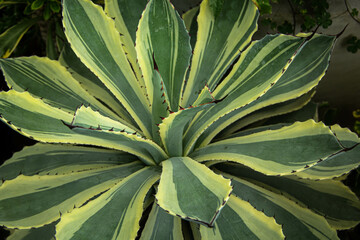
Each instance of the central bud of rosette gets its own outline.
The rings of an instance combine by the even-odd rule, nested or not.
[[[232,189],[230,180],[216,174],[206,166],[188,157],[173,157],[162,162],[162,171],[158,191],[156,195],[157,203],[170,214],[189,220],[195,221],[208,226],[213,226],[214,223],[221,210],[225,205],[229,199]]]

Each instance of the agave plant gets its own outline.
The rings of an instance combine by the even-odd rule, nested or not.
[[[312,119],[300,122],[254,127],[254,122],[296,110],[307,104],[314,93],[314,89],[325,73],[336,37],[310,33],[297,36],[269,35],[258,41],[251,41],[259,14],[256,5],[251,0],[204,0],[199,7],[191,10],[180,17],[168,0],[105,0],[105,10],[88,0],[63,0],[63,23],[69,44],[62,53],[59,62],[36,56],[1,60],[1,66],[10,90],[0,93],[1,119],[18,132],[39,142],[35,145],[24,148],[1,166],[0,175],[3,180],[0,190],[0,224],[30,234],[51,223],[56,224],[55,239],[284,239],[338,239],[336,230],[354,227],[360,221],[360,204],[356,196],[340,181],[343,176],[359,165],[359,137],[337,125],[329,127]]]

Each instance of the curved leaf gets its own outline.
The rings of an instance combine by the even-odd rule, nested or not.
[[[331,226],[337,229],[346,229],[354,227],[360,222],[360,204],[356,195],[340,181],[332,180],[325,180],[317,181],[297,178],[297,176],[285,176],[281,177],[275,176],[267,176],[240,165],[238,164],[220,164],[215,167],[222,171],[246,180],[252,183],[263,187],[275,193],[283,195],[302,206],[310,209],[319,215],[324,216]]]
[[[298,122],[292,125],[275,130],[269,130],[248,135],[219,141],[197,150],[188,156],[197,161],[222,160],[240,163],[262,173],[269,175],[288,175],[297,171],[302,171],[314,165],[319,161],[342,149],[338,142],[328,127],[321,123],[316,123],[312,120],[304,122]]]
[[[151,93],[154,86],[153,82],[153,69],[158,69],[164,83],[164,88],[170,102],[169,105],[172,111],[178,111],[186,69],[188,68],[191,54],[190,40],[184,24],[182,20],[168,0],[150,0],[139,23],[139,27],[137,34],[136,48],[138,56],[139,64],[142,70],[147,91]],[[151,103],[154,96],[149,97]]]
[[[198,222],[210,226],[212,226],[221,210],[228,200],[232,189],[230,185],[230,180],[226,180],[221,176],[215,174],[205,166],[187,157],[174,157],[162,162],[162,172],[157,194],[155,196],[160,207],[164,209],[171,214],[185,219]]]
[[[102,169],[64,175],[42,176],[25,176],[21,175],[14,180],[6,181],[0,188],[0,223],[12,228],[28,229],[31,227],[39,227],[52,222],[60,218],[61,214],[71,210],[75,207],[81,205],[94,196],[110,188],[121,179],[142,168],[144,165],[138,162]]]
[[[87,147],[70,145],[48,144],[37,143],[36,145],[25,147],[22,151],[15,153],[11,159],[7,160],[4,164],[0,166],[0,179],[5,180],[13,179],[22,174],[28,176],[39,174],[40,175],[52,175],[63,174],[113,166],[132,162],[139,160],[135,156],[118,151],[113,150]]]
[[[184,138],[185,150],[185,154],[189,153],[193,147],[197,139],[202,133],[208,127],[221,117],[245,106],[259,98],[267,92],[279,79],[284,73],[289,65],[288,60],[293,58],[304,39],[283,35],[272,35],[253,43],[244,53],[232,71],[228,76],[216,89],[217,93],[212,93],[216,99],[223,98],[214,106],[197,118],[195,123],[190,126]],[[243,64],[239,65],[242,61]]]
[[[56,239],[88,239],[90,235],[93,239],[114,239],[118,240],[127,239],[135,239],[137,232],[140,228],[139,223],[143,210],[143,203],[146,195],[151,187],[159,178],[159,170],[155,167],[147,167],[129,176],[96,199],[77,209],[74,209],[72,213],[63,215],[59,223],[56,227]]]
[[[294,202],[279,194],[274,193],[266,189],[244,180],[229,175],[225,176],[232,178],[232,182],[234,183],[234,189],[233,193],[238,197],[248,202],[258,210],[263,211],[268,216],[274,217],[277,223],[282,225],[283,233],[287,239],[299,239],[299,235],[303,239],[338,239],[336,231],[332,229],[325,219],[306,208],[301,207]]]
[[[203,0],[200,6],[200,11],[197,19],[198,23],[197,40],[194,51],[189,77],[185,87],[181,107],[187,107],[193,103],[204,86],[206,82],[209,84],[210,90],[214,89],[218,82],[225,73],[228,67],[234,60],[239,53],[250,41],[253,34],[257,28],[256,21],[258,17],[258,13],[255,4],[249,0],[241,1],[235,0],[219,1]],[[214,13],[211,5],[222,2]]]
[[[123,105],[133,118],[145,135],[151,139],[152,125],[152,119],[150,113],[149,103],[143,92],[139,83],[135,76],[122,47],[119,34],[115,28],[113,20],[105,15],[100,6],[95,5],[88,0],[81,1],[77,0],[63,0],[63,18],[65,29],[65,33],[75,53],[85,65],[95,73],[95,74]]]
[[[0,57],[2,58],[6,58],[10,56],[11,54],[15,49],[24,35],[29,29],[34,24],[39,20],[35,18],[33,19],[25,19],[13,26],[8,29],[0,35]]]
[[[147,220],[143,231],[141,235],[140,240],[166,240],[170,239],[179,240],[183,240],[182,228],[181,223],[181,218],[173,216],[169,214],[158,206],[156,203],[154,203],[148,219]]]
[[[277,224],[274,218],[268,217],[262,212],[257,210],[249,203],[234,196],[230,196],[228,203],[224,207],[215,223],[214,227],[210,228],[200,225],[200,232],[201,238],[205,240],[226,239],[284,239],[281,225]]]
[[[255,111],[271,105],[287,101],[301,96],[308,92],[316,86],[324,75],[329,63],[330,56],[336,37],[332,36],[327,36],[316,34],[314,36],[306,41],[298,51],[294,59],[290,59],[291,63],[289,67],[273,87],[265,94],[257,100],[241,108],[235,110],[231,112],[219,119],[208,128],[198,139],[197,146],[205,146],[222,130],[237,120]]]

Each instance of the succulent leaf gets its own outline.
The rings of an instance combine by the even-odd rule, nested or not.
[[[56,228],[56,239],[86,239],[89,235],[95,239],[103,238],[108,239],[135,239],[139,227],[139,223],[143,209],[143,203],[146,195],[151,187],[159,178],[159,172],[157,167],[147,167],[132,174],[121,181],[96,199],[84,206],[73,210],[74,214],[70,213],[64,214]],[[107,224],[99,225],[99,222]]]
[[[162,172],[158,189],[156,196],[157,202],[159,206],[167,211],[171,214],[188,220],[195,221],[208,226],[212,226],[221,210],[228,200],[232,189],[230,184],[230,180],[226,180],[221,176],[214,173],[206,167],[187,157],[174,157],[162,162]]]

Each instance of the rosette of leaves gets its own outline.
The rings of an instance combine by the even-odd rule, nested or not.
[[[336,230],[354,227],[360,221],[360,206],[357,197],[338,179],[359,165],[359,139],[355,134],[336,125],[329,127],[315,120],[242,129],[259,120],[299,109],[309,101],[317,84],[325,73],[336,37],[316,34],[303,34],[299,36],[269,35],[258,41],[251,41],[259,14],[255,4],[251,1],[225,0],[204,0],[198,10],[190,10],[181,19],[168,0],[133,1],[105,0],[105,10],[88,0],[63,0],[63,22],[67,39],[71,46],[64,49],[58,61],[37,57],[26,57],[1,60],[1,66],[10,90],[0,93],[0,105],[2,120],[15,130],[40,142],[17,153],[0,168],[0,175],[3,180],[0,190],[0,224],[29,234],[51,223],[56,224],[55,239],[284,239],[296,239],[300,236],[307,239],[337,239]],[[192,34],[192,47],[188,31]]]

